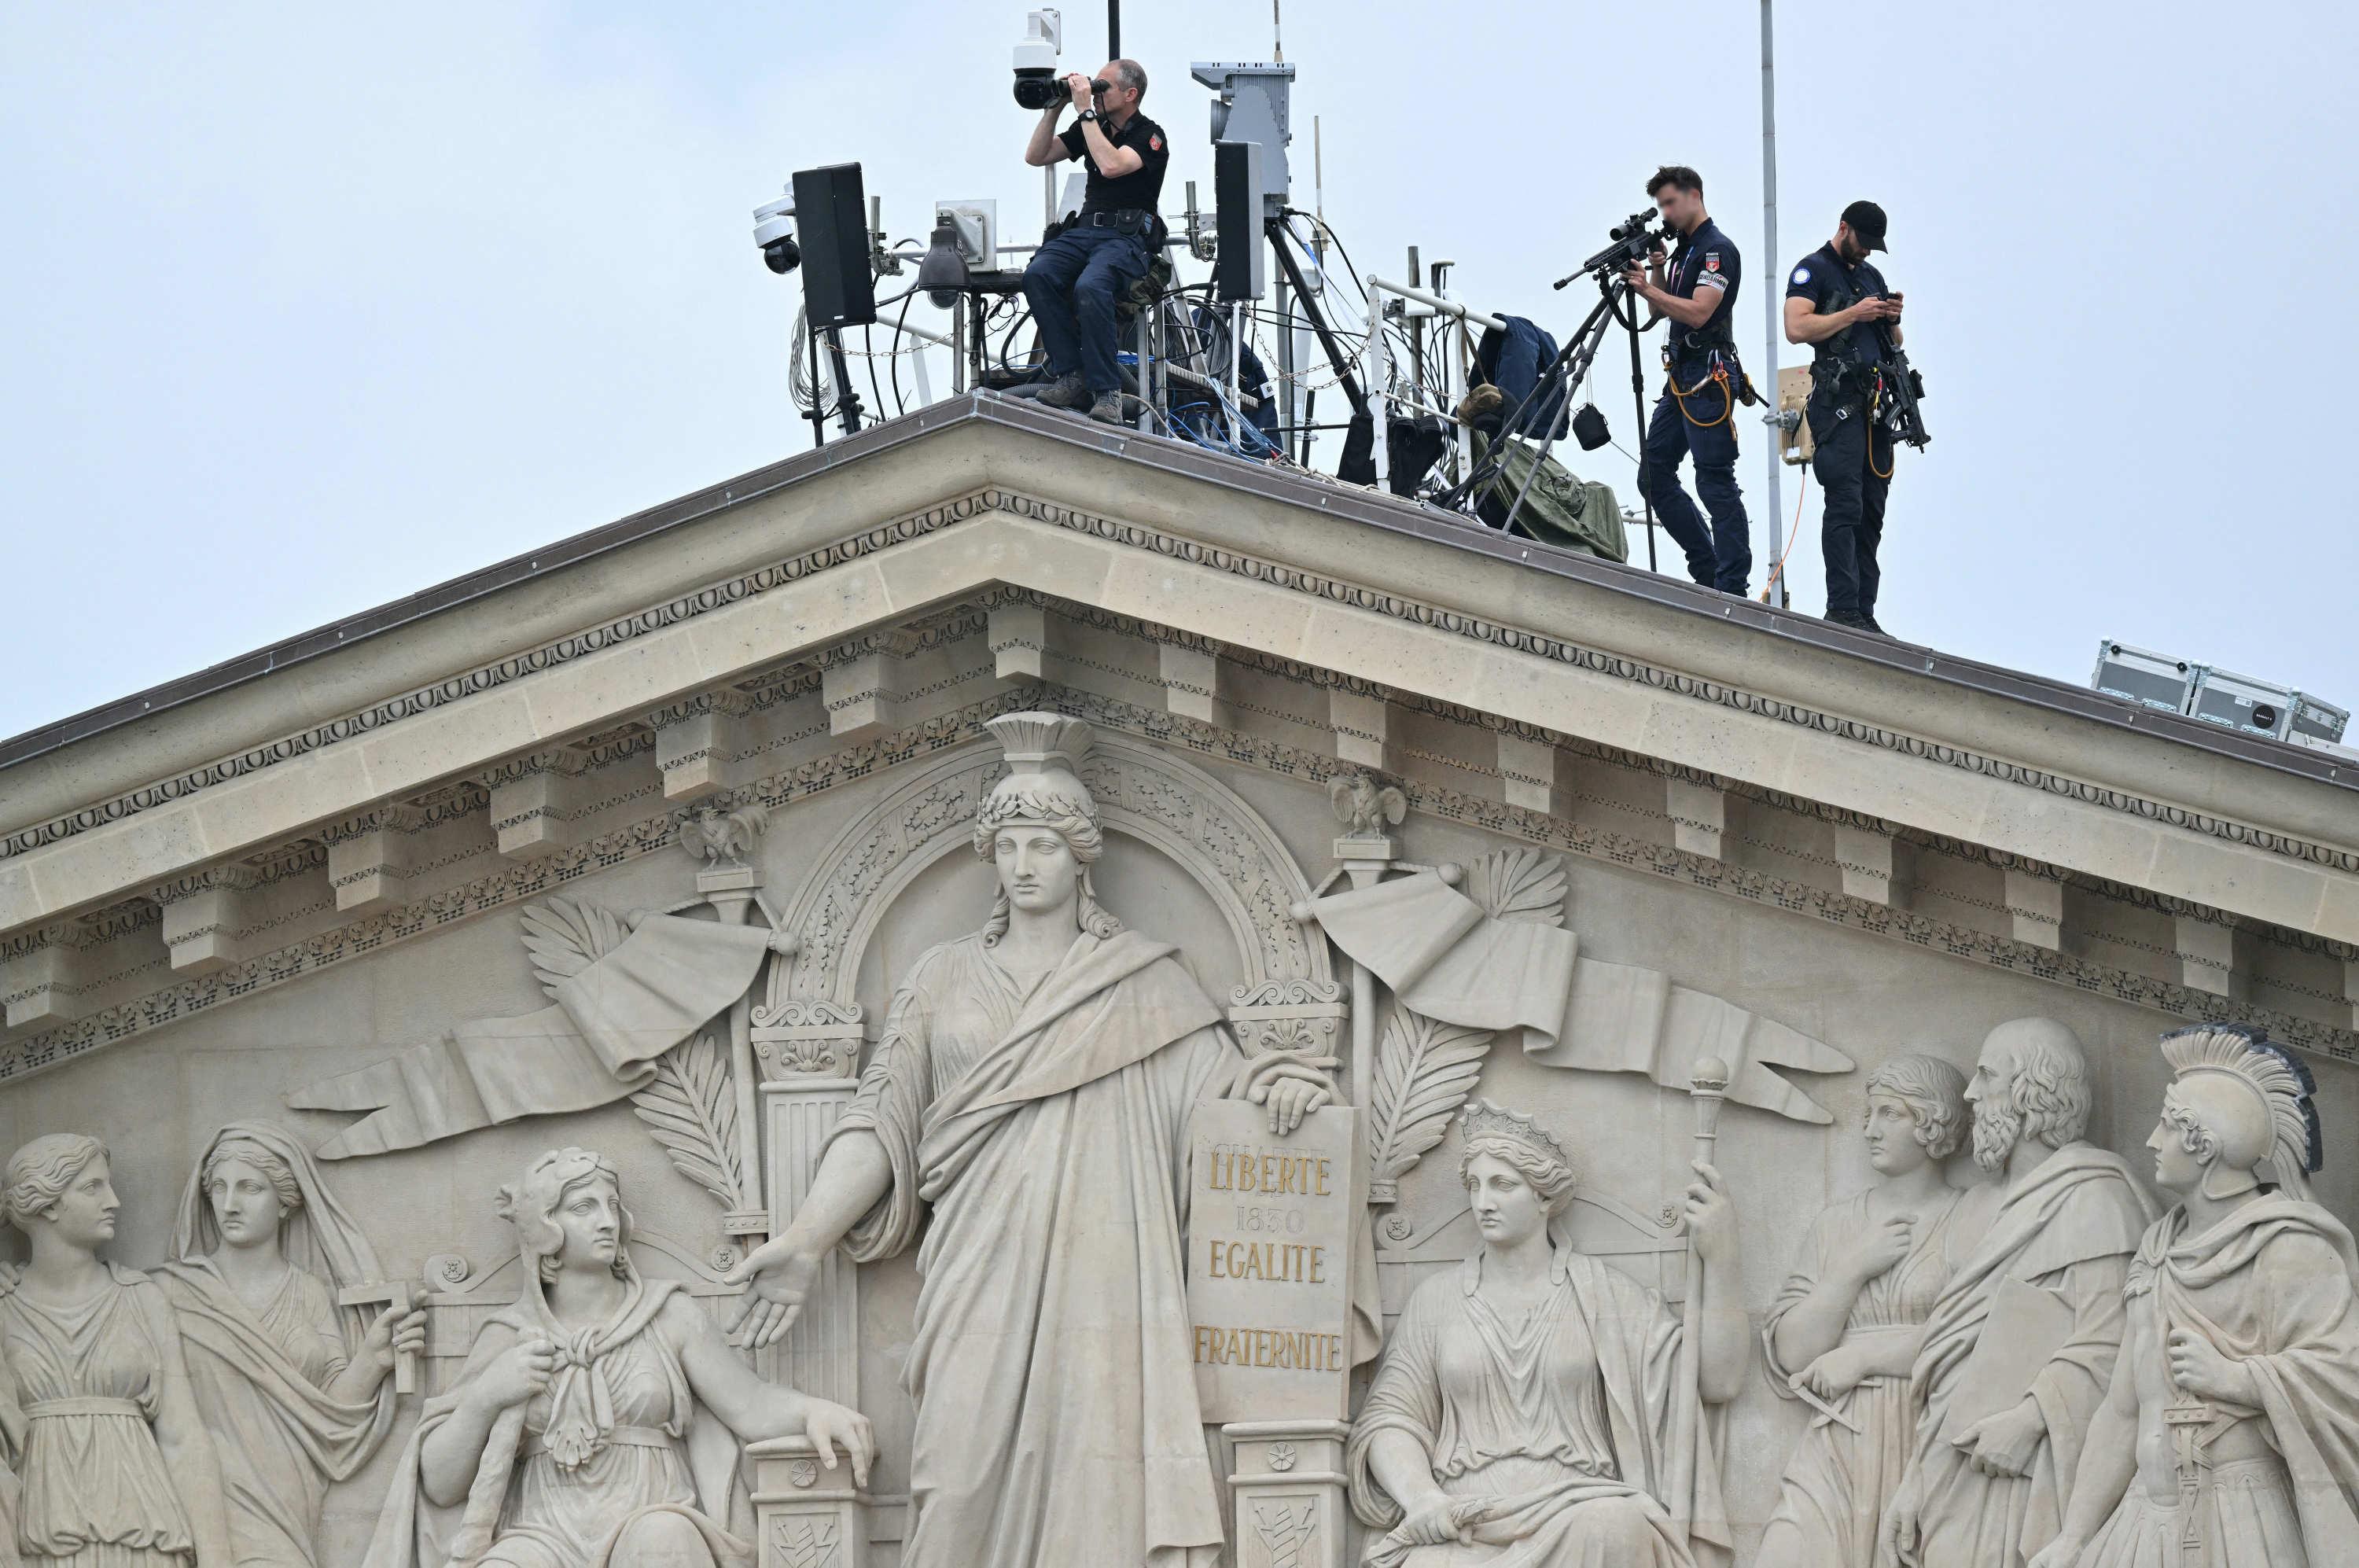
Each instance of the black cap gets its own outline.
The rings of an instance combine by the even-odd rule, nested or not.
[[[1871,252],[1886,250],[1886,217],[1882,208],[1875,202],[1862,200],[1852,202],[1842,212],[1842,222],[1851,227],[1854,233]]]

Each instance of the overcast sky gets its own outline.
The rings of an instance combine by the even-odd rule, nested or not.
[[[0,735],[66,715],[805,448],[783,381],[797,284],[767,274],[750,242],[750,212],[798,168],[859,159],[895,235],[919,233],[935,199],[992,195],[1022,224],[1039,201],[1007,68],[1024,5],[433,5],[0,6],[0,464],[12,569]],[[1323,124],[1325,212],[1362,268],[1398,273],[1407,244],[1455,261],[1462,297],[1566,331],[1584,302],[1546,286],[1601,245],[1658,161],[1691,163],[1746,265],[1739,337],[1762,375],[1762,300],[1855,196],[1883,202],[1934,444],[1902,455],[1887,526],[1882,621],[1911,640],[2077,682],[2103,636],[2182,654],[2359,705],[2353,497],[2354,18],[2349,5],[2034,4],[1778,6],[1779,256],[1762,255],[1758,7],[1737,0],[1653,6],[1285,0],[1285,57],[1298,64],[1295,201],[1309,205],[1311,116]],[[1187,80],[1190,60],[1269,58],[1267,0],[1129,4],[1124,42],[1154,79],[1145,107],[1173,133],[1167,214],[1191,176],[1211,191],[1206,92]],[[1790,567],[1798,608],[1823,607],[1813,486]],[[1104,11],[1067,5],[1069,64],[1103,57]],[[1636,502],[1629,463],[1612,452],[1574,460]],[[1767,486],[1756,424],[1739,474],[1756,508]],[[1634,445],[1622,381],[1600,395],[1621,443]]]

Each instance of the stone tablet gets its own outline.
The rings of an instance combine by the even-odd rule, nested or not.
[[[1365,1176],[1357,1111],[1337,1105],[1319,1110],[1287,1138],[1270,1134],[1266,1109],[1244,1101],[1199,1105],[1193,1115],[1187,1267],[1192,1350],[1203,1421],[1212,1422],[1348,1417],[1353,1241],[1365,1220]]]

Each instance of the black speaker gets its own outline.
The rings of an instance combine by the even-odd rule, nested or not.
[[[1229,301],[1261,299],[1266,290],[1262,147],[1256,142],[1215,141],[1215,245],[1214,278],[1217,299]]]
[[[877,320],[873,278],[870,269],[866,208],[861,165],[851,163],[793,173],[796,232],[802,254],[802,270],[808,318],[813,329],[875,323]]]

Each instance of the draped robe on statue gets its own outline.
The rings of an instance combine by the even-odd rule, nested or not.
[[[1369,1456],[1379,1433],[1405,1432],[1429,1454],[1438,1486],[1451,1497],[1489,1500],[1496,1513],[1473,1527],[1474,1543],[1408,1547],[1374,1537],[1364,1561],[1370,1568],[1712,1568],[1730,1561],[1725,1527],[1700,1526],[1684,1539],[1662,1500],[1675,1471],[1669,1446],[1681,1428],[1693,1434],[1697,1518],[1720,1519],[1718,1461],[1701,1410],[1686,1423],[1673,1419],[1676,1402],[1690,1398],[1678,1375],[1682,1326],[1662,1298],[1612,1266],[1560,1247],[1552,1258],[1557,1288],[1543,1308],[1512,1322],[1479,1296],[1481,1255],[1419,1285],[1402,1313],[1346,1445],[1353,1504],[1364,1520],[1390,1529],[1403,1512],[1376,1478]]]
[[[735,1437],[697,1402],[684,1367],[684,1348],[701,1329],[701,1310],[673,1281],[644,1281],[633,1272],[626,1294],[603,1324],[570,1330],[549,1312],[536,1289],[486,1322],[448,1392],[427,1401],[386,1497],[364,1568],[628,1568],[615,1552],[628,1528],[651,1513],[678,1515],[696,1530],[712,1562],[723,1568],[751,1568],[753,1548],[728,1527],[745,1513]],[[421,1482],[421,1457],[427,1439],[457,1413],[471,1384],[495,1358],[532,1334],[557,1346],[557,1373],[548,1387],[524,1404],[509,1407],[493,1422],[464,1503],[456,1512],[429,1504]]]
[[[1856,1432],[1815,1411],[1787,1465],[1780,1497],[1765,1537],[1791,1531],[1789,1560],[1836,1568],[1873,1568],[1882,1517],[1905,1472],[1916,1442],[1917,1412],[1908,1377],[1875,1375],[1828,1403],[1857,1426]],[[1852,1303],[1840,1344],[1849,1345],[1868,1336],[1919,1335],[1951,1276],[1950,1247],[1960,1194],[1939,1199],[1939,1214],[1919,1213],[1908,1255],[1867,1282]],[[1788,1399],[1799,1367],[1783,1366],[1775,1348],[1777,1326],[1875,1225],[1868,1193],[1863,1192],[1822,1211],[1805,1239],[1798,1262],[1769,1310],[1762,1335],[1765,1366],[1771,1390]]]
[[[2077,1140],[2058,1150],[2008,1192],[1974,1250],[1957,1269],[1929,1320],[1910,1380],[1922,1407],[1916,1438],[1924,1568],[2019,1568],[2060,1532],[2082,1441],[2096,1408],[2107,1392],[2125,1329],[2123,1284],[2151,1210],[2122,1159]],[[1940,1432],[2003,1284],[2011,1280],[2045,1290],[2070,1310],[2071,1322],[2063,1342],[2034,1378],[2029,1389],[2047,1427],[2027,1476],[1985,1475]]]
[[[924,1231],[915,1330],[903,1380],[918,1409],[911,1463],[913,1520],[902,1559],[908,1568],[1180,1568],[1213,1563],[1223,1534],[1190,1360],[1181,1244],[1190,1107],[1221,1093],[1243,1061],[1215,1007],[1162,944],[1126,931],[1104,939],[1083,933],[1029,993],[977,934],[928,951],[900,989],[859,1092],[835,1132],[873,1131],[891,1162],[892,1188],[845,1239],[860,1262],[896,1255]]]
[[[2245,1204],[2200,1236],[2187,1236],[2185,1211],[2175,1209],[2149,1229],[2130,1269],[2127,1295],[2145,1354],[2159,1356],[2172,1329],[2190,1332],[2245,1366],[2258,1386],[2260,1408],[2218,1407],[2222,1415],[2261,1421],[2275,1455],[2222,1465],[2209,1475],[2201,1525],[2212,1568],[2359,1568],[2359,1524],[2351,1488],[2359,1485],[2359,1256],[2349,1230],[2314,1203],[2272,1195]],[[2158,1500],[2134,1477],[2120,1504],[2082,1560],[2090,1568],[2177,1568],[2180,1525],[2176,1499]]]
[[[232,1539],[239,1568],[315,1568],[316,1533],[328,1485],[352,1478],[376,1451],[395,1419],[395,1388],[387,1377],[369,1398],[352,1402],[327,1391],[345,1369],[366,1326],[364,1314],[335,1306],[331,1286],[371,1284],[385,1277],[367,1238],[321,1182],[309,1154],[283,1129],[261,1123],[234,1123],[221,1129],[196,1163],[183,1196],[168,1261],[152,1275],[174,1304],[199,1412],[216,1440]],[[281,1248],[289,1271],[270,1301],[254,1309],[242,1301],[208,1256],[223,1243],[203,1189],[206,1160],[223,1138],[258,1143],[288,1166],[304,1197],[302,1204],[281,1219]]]

